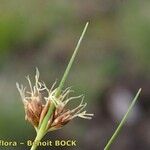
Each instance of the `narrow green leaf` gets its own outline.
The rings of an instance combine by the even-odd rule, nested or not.
[[[89,23],[87,22],[82,33],[78,42],[75,49],[73,54],[70,60],[66,69],[62,78],[62,80],[61,80],[56,93],[56,97],[58,97],[60,94],[66,80],[70,70],[74,61],[75,57],[76,56],[78,51],[83,38],[87,29]]]
[[[105,147],[104,150],[109,150],[110,148],[110,147],[114,141],[117,137],[124,124],[127,119],[128,116],[134,105],[138,98],[140,93],[141,93],[141,89],[140,88],[136,95],[128,109],[126,113],[122,119],[120,123],[112,136]]]

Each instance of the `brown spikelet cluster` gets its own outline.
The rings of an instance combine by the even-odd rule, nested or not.
[[[35,100],[37,99],[32,99],[34,100],[31,100],[26,103],[25,102],[24,108],[25,106],[25,115],[26,113],[25,119],[29,121],[35,128],[38,128],[39,124],[40,125],[44,118],[46,114],[47,113],[50,106],[50,101],[46,101],[48,102],[44,105],[39,101]],[[71,120],[71,114],[69,110],[64,109],[60,106],[56,108],[54,113],[52,117],[49,120],[47,127],[48,130],[55,130],[60,128],[66,124]]]
[[[49,109],[52,102],[55,106],[55,108],[56,108],[48,122],[47,127],[47,131],[51,131],[59,129],[65,125],[71,120],[76,117],[84,118],[86,119],[90,119],[94,115],[92,114],[87,114],[86,111],[83,111],[87,104],[82,102],[84,98],[83,96],[69,97],[69,94],[73,91],[69,88],[65,89],[61,94],[59,97],[54,96],[56,95],[57,88],[55,89],[54,90],[55,82],[49,91],[47,87],[44,82],[39,82],[39,72],[40,71],[36,70],[35,80],[35,84],[33,87],[29,76],[27,78],[30,87],[30,91],[26,91],[26,89],[21,85],[20,87],[18,83],[16,84],[22,98],[25,110],[25,118],[37,129],[41,124]],[[66,108],[66,106],[71,100],[78,99],[78,98],[82,98],[82,99],[79,105],[75,108],[74,109],[70,109]],[[45,97],[45,93],[43,96],[44,91],[46,91],[47,95]]]

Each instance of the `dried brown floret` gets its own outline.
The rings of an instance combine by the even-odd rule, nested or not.
[[[47,126],[47,130],[50,131],[59,129],[65,125],[70,121],[76,117],[78,117],[86,119],[90,119],[94,115],[92,114],[87,114],[86,111],[83,111],[87,104],[83,102],[84,98],[83,96],[69,97],[69,95],[72,91],[71,88],[66,88],[59,97],[55,97],[57,89],[58,88],[54,89],[55,83],[53,85],[51,89],[49,90],[45,84],[44,82],[40,82],[39,79],[39,72],[37,68],[35,78],[35,84],[33,87],[29,76],[27,78],[30,87],[30,91],[26,91],[26,87],[25,89],[22,85],[20,87],[18,83],[17,82],[17,87],[19,91],[24,104],[26,120],[28,120],[36,129],[39,127],[47,113],[52,102],[55,106],[55,109],[52,116],[51,117],[48,122]],[[81,102],[80,103],[76,108],[72,109],[70,109],[66,108],[66,106],[71,100],[78,99],[78,98],[82,98]],[[47,95],[47,96],[42,95],[46,91]],[[43,100],[44,97],[44,102]]]

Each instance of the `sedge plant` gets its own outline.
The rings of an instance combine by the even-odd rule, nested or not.
[[[73,119],[77,117],[83,118],[86,119],[91,119],[93,115],[86,112],[85,108],[87,104],[88,103],[84,103],[84,97],[83,95],[72,97],[71,98],[69,94],[73,91],[69,88],[63,89],[66,80],[73,63],[79,49],[79,48],[88,26],[88,22],[87,22],[81,35],[78,42],[73,54],[69,62],[62,78],[57,88],[55,88],[56,82],[52,85],[51,89],[49,89],[44,82],[39,81],[39,72],[37,68],[36,70],[35,81],[35,85],[33,86],[32,84],[29,76],[27,76],[27,79],[29,83],[30,91],[26,91],[26,87],[21,86],[17,83],[16,85],[19,91],[24,104],[25,112],[26,116],[25,117],[34,127],[36,131],[37,134],[35,139],[31,148],[31,150],[36,150],[38,146],[38,143],[41,141],[45,134],[51,131],[57,130],[61,128]],[[71,101],[75,99],[79,99],[80,97],[81,101],[79,105],[73,109],[69,109],[65,106]],[[48,93],[46,94],[48,95],[43,95],[44,92]],[[42,102],[45,101],[45,103]]]
[[[92,119],[93,115],[94,114],[87,113],[85,109],[87,103],[84,103],[84,96],[82,95],[71,97],[70,94],[72,91],[71,87],[64,89],[64,85],[75,58],[79,49],[81,43],[87,29],[89,23],[87,22],[81,35],[75,49],[71,58],[69,62],[62,78],[60,82],[58,87],[56,89],[56,82],[55,82],[50,89],[48,88],[44,82],[40,81],[39,82],[39,77],[40,73],[36,67],[35,83],[33,86],[29,76],[27,76],[27,79],[29,84],[30,90],[28,91],[25,89],[27,88],[22,86],[24,85],[18,85],[20,84],[16,83],[17,88],[21,96],[24,105],[25,111],[25,119],[29,121],[32,124],[36,131],[36,137],[30,150],[36,150],[38,146],[38,144],[42,139],[48,132],[53,131],[60,129],[69,122],[75,118],[78,117],[85,119]],[[109,150],[112,144],[118,135],[125,122],[141,91],[141,89],[140,88],[128,109],[122,120],[114,133],[106,145],[104,149],[105,150]],[[80,97],[81,101],[80,104],[73,109],[69,109],[65,106],[71,101],[75,99],[79,99]],[[44,92],[48,93],[46,94],[48,95],[43,95]]]

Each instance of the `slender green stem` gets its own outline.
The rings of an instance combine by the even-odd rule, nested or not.
[[[87,29],[88,25],[88,24],[87,22],[82,33],[76,47],[72,56],[65,71],[61,81],[60,82],[60,83],[56,92],[55,96],[58,97],[60,96],[62,89],[66,80],[70,70],[74,61],[76,55],[78,51],[83,38]],[[38,132],[37,130],[37,135],[34,141],[35,144],[32,145],[31,150],[36,150],[37,146],[36,142],[37,143],[40,142],[42,138],[43,138],[47,131],[47,125],[49,120],[53,113],[55,109],[55,107],[53,103],[52,103],[47,113],[40,126]]]
[[[117,137],[124,124],[127,119],[128,116],[134,105],[138,98],[140,93],[141,93],[141,89],[140,88],[133,100],[128,109],[126,113],[122,119],[120,123],[112,136],[105,147],[104,150],[109,150],[110,148],[110,147],[114,141]]]
[[[41,141],[42,137],[43,138],[47,131],[47,127],[48,121],[52,114],[55,109],[55,107],[53,103],[49,109],[47,114],[43,120],[41,125],[37,133],[37,135],[31,148],[31,150],[36,150],[37,146],[37,143]]]
[[[44,131],[46,130],[42,130],[42,127],[41,130],[40,129],[37,135],[31,148],[31,150],[36,150],[38,146],[38,144],[46,133]]]
[[[87,29],[89,23],[87,22],[82,33],[78,42],[75,49],[73,54],[65,71],[61,81],[58,87],[58,89],[56,93],[56,97],[59,96],[63,87],[68,75],[74,61],[76,55],[78,51],[83,38]]]

